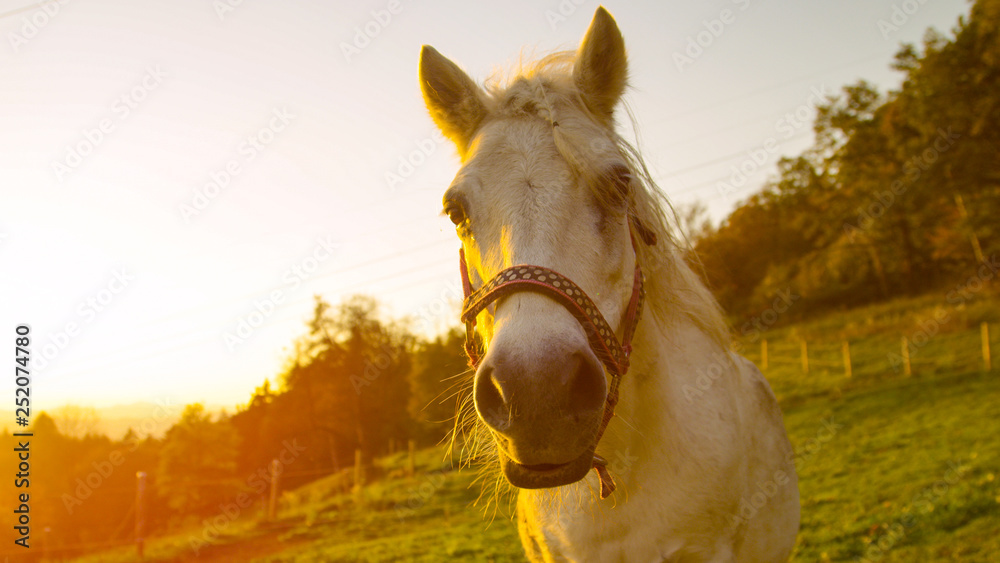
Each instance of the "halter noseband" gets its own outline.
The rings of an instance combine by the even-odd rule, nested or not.
[[[636,255],[632,293],[623,320],[623,335],[620,344],[612,328],[591,298],[576,284],[566,277],[548,268],[531,265],[517,265],[503,270],[476,291],[472,290],[463,247],[460,251],[460,267],[465,298],[461,318],[467,329],[465,348],[472,368],[477,369],[483,356],[482,342],[475,337],[476,320],[479,313],[493,302],[517,291],[534,291],[548,295],[565,307],[583,327],[591,348],[611,375],[611,382],[605,405],[603,418],[594,441],[595,449],[614,414],[614,409],[619,397],[619,384],[629,367],[629,358],[632,351],[631,341],[639,320],[645,295],[642,272]],[[607,461],[595,453],[593,466],[601,481],[601,499],[605,498],[615,490],[615,485],[607,468]],[[633,225],[638,230],[645,241],[651,240],[642,232],[645,228],[634,216],[630,216],[630,232],[633,251],[636,247]]]

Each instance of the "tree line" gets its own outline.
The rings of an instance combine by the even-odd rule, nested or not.
[[[780,160],[777,173],[760,192],[749,197],[720,225],[701,224],[691,233],[699,267],[725,309],[733,315],[735,325],[769,307],[780,292],[790,292],[799,300],[788,318],[936,290],[975,273],[982,262],[993,263],[1000,248],[1000,52],[1000,0],[977,0],[948,36],[934,30],[926,31],[921,47],[902,43],[891,66],[904,75],[900,89],[882,93],[863,79],[819,104],[814,124],[815,144],[797,156]]]
[[[15,555],[38,559],[44,556],[69,556],[132,541],[135,528],[137,471],[147,473],[147,489],[144,501],[144,534],[150,536],[180,529],[192,530],[192,549],[242,516],[261,514],[269,489],[272,459],[277,461],[283,491],[354,467],[357,450],[370,478],[379,477],[374,460],[394,448],[404,450],[411,439],[421,448],[440,442],[450,431],[459,392],[471,382],[462,344],[465,334],[457,329],[433,338],[418,337],[403,322],[384,319],[374,298],[357,296],[333,306],[318,296],[303,335],[296,341],[274,386],[265,381],[235,413],[208,413],[201,404],[186,405],[178,421],[161,438],[139,436],[131,429],[120,441],[92,432],[92,423],[79,433],[44,412],[34,417],[30,484],[32,531],[29,541],[36,549]],[[0,472],[16,474],[16,456],[1,456]],[[11,451],[18,439],[6,431],[0,438],[4,450]],[[0,514],[0,526],[15,526],[16,513]],[[5,495],[17,499],[12,479]]]

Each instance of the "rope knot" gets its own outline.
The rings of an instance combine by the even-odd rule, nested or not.
[[[555,108],[549,100],[546,93],[546,87],[543,81],[539,76],[529,81],[536,101],[536,106],[540,117],[550,122],[553,127],[558,127],[559,123],[556,117],[556,113]]]

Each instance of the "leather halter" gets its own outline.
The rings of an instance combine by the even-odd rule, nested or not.
[[[475,332],[477,315],[493,302],[516,291],[535,291],[553,298],[567,309],[583,327],[591,348],[604,365],[611,377],[611,382],[604,408],[603,418],[594,441],[595,449],[614,414],[614,409],[619,397],[620,380],[627,373],[632,349],[631,341],[639,320],[645,295],[642,272],[636,255],[632,292],[622,324],[622,339],[619,344],[614,331],[591,298],[576,284],[566,277],[548,268],[531,265],[517,265],[503,270],[477,290],[472,290],[463,247],[460,251],[460,267],[465,298],[461,318],[467,329],[465,348],[471,368],[477,369],[483,356],[483,347]],[[595,453],[593,466],[601,481],[601,499],[605,498],[615,490],[615,485],[607,468],[607,461]],[[636,246],[633,224],[637,219],[630,215],[630,233],[633,251]],[[644,225],[634,225],[642,233]],[[649,238],[643,233],[642,237],[648,242]]]

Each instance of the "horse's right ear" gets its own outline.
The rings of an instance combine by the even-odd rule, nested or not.
[[[575,83],[588,107],[600,118],[610,121],[615,106],[624,92],[627,79],[627,64],[624,40],[616,22],[602,5],[596,11],[592,22],[579,49],[573,73]]]
[[[419,69],[421,89],[425,103],[433,119],[441,131],[456,144],[460,155],[464,158],[474,133],[487,114],[486,95],[463,70],[432,47],[424,45],[421,51]]]

